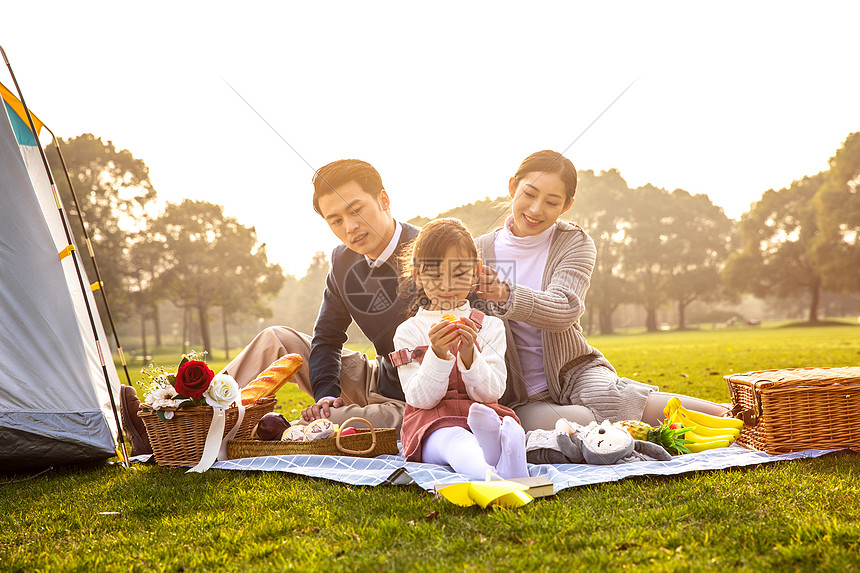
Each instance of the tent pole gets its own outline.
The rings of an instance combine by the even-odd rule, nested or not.
[[[83,217],[82,210],[65,161],[60,148],[60,141],[50,129],[46,128],[51,134],[70,190],[73,203],[78,215],[78,217],[88,249],[91,262],[95,271],[95,277],[99,286],[99,291],[105,307],[107,316],[126,378],[129,386],[132,385],[123,350],[119,340],[117,331],[110,308],[105,290],[105,286],[101,276],[92,245]]]
[[[124,438],[121,422],[112,390],[104,354],[90,303],[86,295],[86,288],[90,288],[84,282],[78,257],[72,252],[72,258],[87,311],[90,324],[97,348],[112,409],[116,423],[120,447],[122,451],[122,466],[130,470],[130,464]],[[46,172],[52,188],[68,244],[74,245],[73,239],[68,221],[59,198],[58,190],[43,149],[29,109],[26,104],[21,90],[4,49],[0,45],[0,52],[9,71],[36,142]]]

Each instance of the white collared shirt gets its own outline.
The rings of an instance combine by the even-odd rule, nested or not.
[[[399,222],[395,221],[396,224],[393,236],[389,243],[384,250],[375,261],[366,255],[364,255],[370,267],[374,268],[378,267],[387,261],[393,253],[397,245],[402,232],[402,226]]]

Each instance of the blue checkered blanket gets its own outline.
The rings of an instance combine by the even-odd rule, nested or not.
[[[240,471],[276,471],[320,478],[357,485],[407,484],[414,483],[427,490],[432,490],[436,485],[469,481],[468,477],[454,472],[450,467],[430,464],[408,462],[400,455],[384,455],[369,459],[342,456],[300,455],[285,455],[238,459],[214,463],[212,469]],[[583,464],[541,465],[529,464],[530,476],[544,476],[552,482],[556,493],[567,488],[591,484],[621,480],[627,477],[646,475],[673,475],[696,471],[715,470],[733,467],[747,466],[784,460],[818,457],[836,450],[812,450],[776,455],[751,450],[736,444],[730,447],[674,457],[671,461],[647,461],[604,466]]]

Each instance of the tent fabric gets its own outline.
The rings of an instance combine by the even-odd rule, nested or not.
[[[35,145],[32,132],[29,126],[23,104],[6,86],[0,83],[0,95],[6,104],[13,127],[19,142],[28,141],[27,145]],[[40,134],[44,125],[38,117],[31,112],[30,116],[33,120],[37,134]],[[20,124],[15,120],[20,120]]]
[[[98,349],[84,303],[84,295],[90,299],[93,312],[97,312],[89,287],[81,291],[72,257],[60,261],[58,254],[67,244],[57,204],[36,147],[17,140],[7,113],[0,113],[0,282],[0,470],[11,470],[64,462],[103,459],[114,455],[116,429]],[[119,383],[115,369],[111,363],[108,369],[112,391],[118,397]],[[102,328],[96,313],[96,328]]]

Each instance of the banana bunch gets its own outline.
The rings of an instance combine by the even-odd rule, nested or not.
[[[663,412],[669,424],[679,423],[684,427],[691,428],[686,433],[684,437],[692,443],[685,445],[691,452],[699,452],[711,449],[729,446],[735,441],[743,427],[743,421],[733,418],[722,418],[683,408],[681,400],[677,397],[673,397],[668,402]]]

